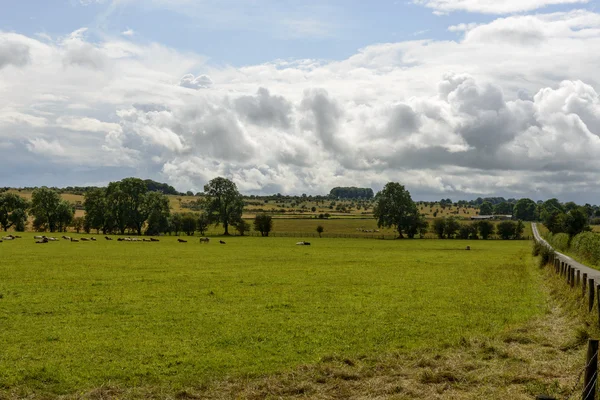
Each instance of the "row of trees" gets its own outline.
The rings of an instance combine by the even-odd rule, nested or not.
[[[375,197],[376,203],[374,209],[374,216],[377,220],[378,227],[393,228],[398,232],[399,239],[405,235],[411,238],[418,234],[422,237],[429,230],[429,225],[423,214],[419,213],[417,206],[404,186],[395,182],[390,182]],[[438,218],[433,221],[433,231],[441,238],[453,238],[474,239],[480,236],[485,240],[496,232],[502,239],[517,239],[521,237],[524,229],[524,224],[520,221],[503,221],[496,225],[489,221],[480,221],[476,223],[461,224],[454,218]]]

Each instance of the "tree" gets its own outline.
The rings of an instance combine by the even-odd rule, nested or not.
[[[512,215],[513,213],[513,204],[512,204],[508,202],[502,202],[497,204],[493,207],[493,211],[494,215]]]
[[[255,215],[254,224],[254,230],[260,232],[262,237],[268,236],[273,227],[273,221],[272,216],[265,213]]]
[[[174,232],[177,237],[182,229],[182,219],[183,217],[181,213],[173,213],[169,221],[170,231]]]
[[[570,238],[582,232],[590,230],[587,213],[584,207],[578,207],[570,210],[565,216],[563,222],[563,231],[568,234]]]
[[[536,211],[537,207],[536,203],[532,200],[528,198],[518,199],[513,209],[513,215],[516,219],[526,221],[536,221]]]
[[[427,231],[429,225],[424,215],[419,213],[413,214],[408,223],[408,227],[406,231],[407,236],[412,239],[418,232],[422,238]]]
[[[147,185],[144,181],[138,178],[126,178],[118,182],[110,182],[106,190],[107,207],[116,226],[123,235],[127,228],[136,231],[138,235],[142,235],[142,229],[148,215],[144,207],[148,190]]]
[[[42,187],[33,191],[32,198],[31,212],[34,217],[34,225],[40,229],[48,229],[53,233],[57,228],[59,216],[59,205],[61,201],[59,194],[57,192],[46,187]]]
[[[251,229],[251,225],[243,219],[240,218],[240,219],[231,223],[231,224],[241,236],[244,236],[247,231],[248,233]]]
[[[376,196],[376,203],[373,212],[374,216],[377,220],[378,227],[385,227],[387,228],[394,227],[398,233],[398,238],[403,238],[403,232],[408,232],[414,224],[419,215],[418,210],[409,193],[402,184],[394,182],[389,182]]]
[[[57,219],[56,229],[60,232],[66,232],[68,227],[72,224],[73,219],[75,211],[74,206],[69,203],[69,202],[65,200],[61,200],[59,203],[56,211]]]
[[[472,239],[476,238],[477,234],[477,229],[475,225],[471,223],[465,223],[460,225],[460,227],[458,231],[458,237],[461,239]]]
[[[72,228],[77,232],[75,233],[80,233],[84,226],[84,218],[82,217],[74,217],[71,224]]]
[[[497,232],[500,237],[505,240],[515,238],[516,232],[517,223],[513,221],[503,221],[497,224]]]
[[[190,236],[194,235],[196,228],[196,219],[193,215],[187,214],[182,217],[181,222],[181,227],[182,231],[186,233],[189,237]]]
[[[487,202],[482,203],[480,207],[479,215],[492,215],[493,213],[493,207],[491,203],[486,201]]]
[[[224,235],[229,235],[228,228],[231,223],[237,221],[241,218],[243,210],[243,202],[241,194],[238,191],[234,182],[222,177],[216,177],[203,187],[208,199],[206,204],[208,216],[217,224],[222,224],[224,229]]]
[[[112,224],[109,223],[110,219],[110,214],[107,207],[106,190],[101,188],[95,188],[85,193],[84,198],[85,220],[85,224],[92,229],[96,229],[98,231],[102,230],[104,234],[112,231]]]
[[[25,199],[14,193],[5,192],[0,194],[0,225],[5,231],[14,226],[16,230],[21,230],[17,228],[24,227],[27,220],[27,215],[26,211],[29,205]]]
[[[200,233],[200,234],[204,236],[206,231],[207,230],[210,223],[210,221],[206,213],[202,212],[198,217],[196,224],[197,229]]]
[[[446,222],[445,233],[448,238],[454,238],[456,234],[460,227],[460,223],[454,218],[450,217],[446,219]]]
[[[318,225],[316,229],[316,230],[319,235],[319,237],[322,237],[322,233],[324,232],[324,227],[322,225]]]
[[[446,222],[445,218],[435,218],[433,222],[433,229],[439,239],[444,239],[445,237],[446,226]]]
[[[494,234],[495,230],[495,227],[493,223],[489,221],[488,221],[483,220],[476,223],[477,228],[479,232],[479,235],[485,240],[487,240],[490,236]]]
[[[146,228],[146,235],[157,235],[169,229],[170,206],[168,197],[158,192],[150,192],[145,194],[141,212],[141,216],[147,221]]]

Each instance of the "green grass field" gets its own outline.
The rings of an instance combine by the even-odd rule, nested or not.
[[[539,290],[528,241],[389,241],[345,239],[314,239],[311,246],[296,246],[293,238],[228,238],[226,244],[177,243],[175,238],[162,238],[160,243],[106,241],[73,243],[65,241],[34,245],[31,233],[20,239],[0,244],[0,396],[55,395],[86,391],[103,385],[148,387],[165,394],[227,377],[267,374],[315,362],[328,355],[357,356],[456,343],[459,339],[493,335],[540,314],[545,297]],[[473,250],[463,250],[468,243]]]

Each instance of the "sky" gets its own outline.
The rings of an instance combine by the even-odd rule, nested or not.
[[[166,0],[0,0],[0,187],[103,185],[132,175],[169,183],[181,191],[202,191],[207,181],[221,175],[233,180],[243,194],[326,194],[335,186],[372,187],[376,192],[391,180],[405,185],[415,200],[460,199],[494,196],[600,203],[600,11],[597,0]]]

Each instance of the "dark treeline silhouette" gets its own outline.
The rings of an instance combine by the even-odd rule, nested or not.
[[[374,196],[374,191],[370,188],[346,187],[336,187],[331,190],[329,196],[333,198],[342,199],[372,199]]]

